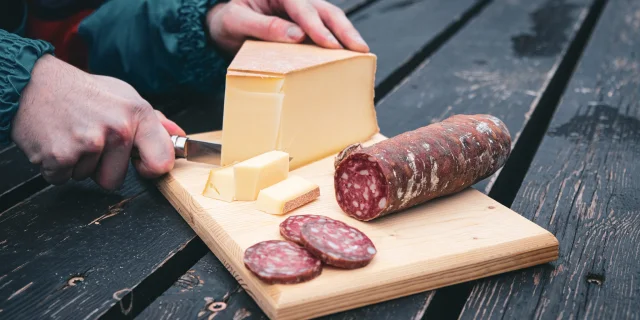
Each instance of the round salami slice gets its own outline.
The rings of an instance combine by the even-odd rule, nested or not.
[[[310,280],[320,275],[322,270],[322,262],[311,254],[304,248],[288,241],[278,240],[267,240],[255,244],[247,249],[244,254],[244,265],[254,274],[262,280],[270,284],[294,284]]]
[[[302,245],[300,232],[302,227],[305,223],[309,221],[320,220],[326,220],[337,221],[328,217],[319,215],[295,215],[289,217],[279,224],[280,233],[284,238],[288,240],[296,243]]]
[[[326,264],[341,268],[352,269],[363,267],[369,264],[377,252],[373,243],[364,233],[357,229],[339,221],[331,220],[318,220],[309,221],[302,226],[301,231],[301,239],[304,247]]]

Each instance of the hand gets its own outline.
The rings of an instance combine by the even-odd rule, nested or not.
[[[251,37],[266,41],[294,43],[303,42],[307,34],[317,45],[328,48],[343,48],[343,44],[348,49],[361,52],[368,52],[369,48],[341,9],[323,0],[232,0],[229,2],[216,5],[207,13],[207,19],[210,35],[220,48],[229,54],[234,55],[238,51],[245,39]]]
[[[14,118],[11,135],[17,146],[25,152],[31,162],[40,166],[44,180],[57,186],[71,179],[82,180],[91,177],[103,188],[111,190],[119,187],[124,182],[133,146],[139,150],[140,158],[133,163],[142,176],[152,178],[168,172],[174,165],[174,150],[169,134],[186,134],[179,127],[154,110],[131,86],[115,78],[90,75],[48,54],[38,60],[32,72],[32,78],[23,91],[19,108]]]

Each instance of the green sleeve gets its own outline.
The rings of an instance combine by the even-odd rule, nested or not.
[[[37,60],[45,54],[53,54],[54,48],[50,43],[40,40],[36,40],[25,38],[13,33],[0,29],[0,147],[10,143],[10,135],[12,120],[18,110],[21,94],[31,78],[31,72]]]
[[[79,33],[89,44],[89,71],[96,74],[112,76],[128,82],[143,94],[154,94],[190,91],[201,93],[210,93],[223,87],[226,68],[230,62],[222,56],[209,38],[205,20],[207,10],[213,6],[218,0],[112,0],[105,3],[83,21],[79,27]]]

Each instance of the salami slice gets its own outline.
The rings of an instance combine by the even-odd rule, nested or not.
[[[285,239],[296,243],[302,245],[301,238],[301,229],[304,224],[309,221],[318,220],[328,220],[337,221],[328,217],[319,215],[295,215],[289,217],[279,224],[280,233]]]
[[[353,269],[363,267],[369,264],[374,257],[377,251],[372,241],[363,233],[357,229],[335,220],[318,219],[306,222],[301,229],[301,239],[305,248],[325,263],[337,267],[349,269]]]
[[[334,178],[335,195],[340,208],[348,215],[358,220],[369,221],[425,202],[429,200],[458,192],[493,174],[504,165],[511,152],[511,138],[508,129],[501,120],[493,116],[481,115],[454,115],[441,122],[422,127],[379,142],[371,146],[360,148],[352,148],[341,153],[342,160],[337,163]]]
[[[260,279],[271,284],[294,284],[310,280],[320,275],[322,271],[322,262],[311,254],[304,248],[289,241],[277,240],[267,240],[255,244],[247,249],[244,254],[244,263],[247,268]]]

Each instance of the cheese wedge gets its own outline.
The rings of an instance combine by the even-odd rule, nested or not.
[[[209,176],[202,194],[204,196],[210,198],[231,202],[235,200],[235,190],[234,167],[222,167],[210,170]]]
[[[257,209],[270,214],[279,215],[285,214],[306,204],[314,200],[320,196],[320,190],[317,184],[310,181],[299,176],[289,176],[287,179],[264,189],[260,190],[256,203]]]
[[[292,170],[336,153],[351,144],[366,141],[379,132],[374,105],[374,95],[376,56],[369,53],[365,54],[346,50],[327,49],[308,44],[297,44],[275,43],[249,40],[245,42],[227,70],[222,135],[221,165],[228,165],[242,161],[270,150],[278,150],[288,153],[293,159],[289,165]]]
[[[285,152],[273,150],[259,155],[233,165],[235,182],[235,199],[242,201],[255,201],[260,191],[261,190],[288,178],[289,168],[289,155]]]

